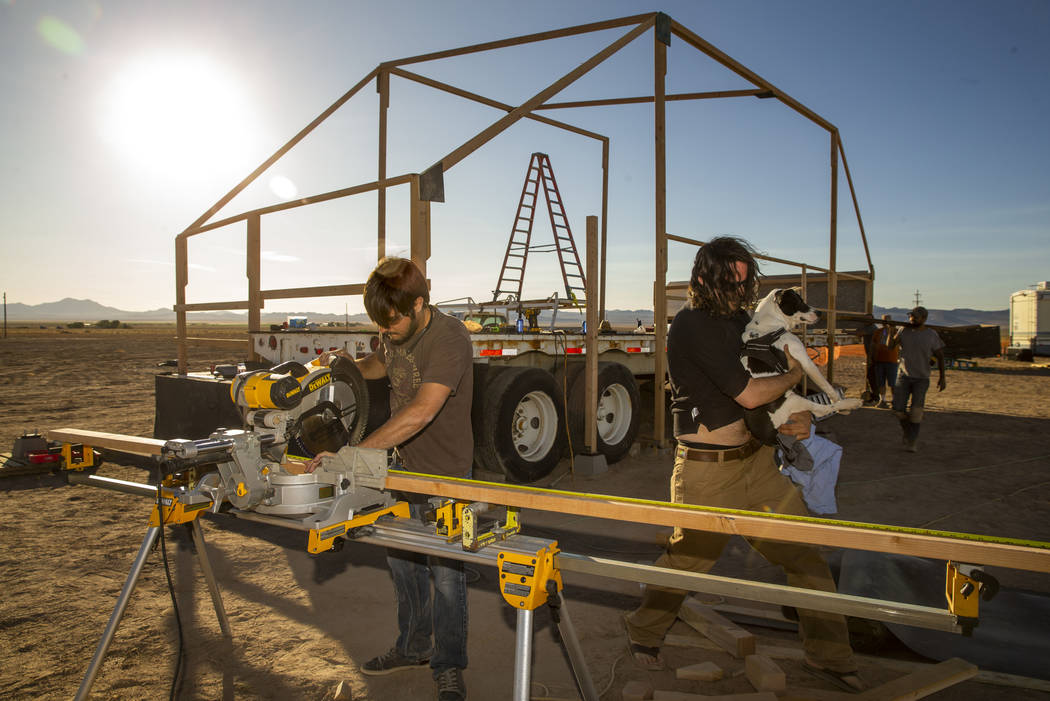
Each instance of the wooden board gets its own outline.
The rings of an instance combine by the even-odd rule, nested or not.
[[[1050,573],[1050,548],[982,541],[938,535],[922,535],[821,519],[773,517],[753,512],[733,512],[705,507],[563,491],[391,471],[386,480],[386,489],[404,491],[465,500],[661,526],[679,526],[684,528],[775,540],[901,554]],[[76,429],[65,428],[48,431],[48,440],[88,444],[96,448],[107,448],[140,455],[159,455],[165,441]]]
[[[680,607],[678,617],[695,629],[716,643],[728,652],[738,658],[745,658],[755,653],[756,640],[752,634],[740,628],[711,609],[691,598],[687,598]]]

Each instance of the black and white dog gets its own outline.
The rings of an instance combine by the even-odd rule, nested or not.
[[[781,374],[789,370],[785,353],[790,353],[802,367],[803,371],[826,396],[829,403],[822,403],[805,398],[789,389],[782,398],[765,407],[775,429],[780,426],[795,412],[809,411],[819,418],[838,412],[846,413],[863,405],[860,399],[847,399],[829,383],[810,358],[802,341],[790,331],[797,326],[817,322],[820,313],[810,308],[802,297],[799,288],[773,290],[760,301],[742,336],[745,345],[741,361],[752,376],[763,377]]]

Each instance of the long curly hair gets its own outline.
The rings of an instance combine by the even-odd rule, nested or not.
[[[748,242],[735,237],[716,237],[701,247],[695,257],[688,288],[688,303],[691,308],[702,309],[715,316],[724,317],[730,316],[740,309],[746,309],[754,303],[757,295],[759,270],[754,250]],[[747,275],[743,281],[737,281],[736,262],[746,263]]]

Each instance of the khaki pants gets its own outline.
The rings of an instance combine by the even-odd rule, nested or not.
[[[798,515],[809,515],[798,490],[775,466],[772,447],[764,446],[748,458],[721,463],[676,459],[671,484],[671,501],[681,503]],[[856,671],[844,616],[837,614],[799,609],[800,632],[807,658],[821,666],[840,672]],[[811,546],[748,538],[749,543],[770,562],[784,568],[789,586],[835,592],[834,580],[820,553]],[[687,592],[648,585],[640,606],[626,617],[629,635],[636,644],[658,647],[674,621]],[[723,534],[675,528],[666,551],[656,562],[655,566],[703,573],[714,565],[730,537]]]

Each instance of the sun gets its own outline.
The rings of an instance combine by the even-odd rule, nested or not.
[[[178,178],[189,178],[206,171],[222,170],[226,165],[242,167],[255,130],[251,110],[241,85],[221,65],[204,55],[188,54],[143,57],[128,63],[116,74],[106,93],[102,121],[103,136],[120,154],[138,167]]]

